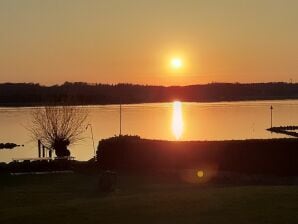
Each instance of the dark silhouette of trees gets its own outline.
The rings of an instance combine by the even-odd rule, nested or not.
[[[73,100],[69,102],[73,105],[100,104],[136,103],[167,102],[179,99],[179,100],[189,102],[204,102],[227,101],[250,100],[265,100],[288,99],[298,99],[298,84],[284,83],[254,83],[250,84],[230,83],[213,83],[201,85],[177,86],[171,86],[169,87],[159,86],[124,84],[111,85],[103,84],[89,84],[81,82],[74,83],[66,82],[62,85],[44,86],[32,83],[20,83],[16,84],[10,83],[6,83],[0,84],[0,106],[25,106],[48,105],[54,102],[59,102],[63,99],[68,98]]]

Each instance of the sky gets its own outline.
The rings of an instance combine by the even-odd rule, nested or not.
[[[48,85],[79,81],[91,83],[129,83],[163,85],[184,85],[217,82],[245,82],[298,81],[298,1],[294,0],[0,0],[0,82],[32,82]],[[182,66],[178,68],[171,67],[171,60],[175,58],[181,60]]]

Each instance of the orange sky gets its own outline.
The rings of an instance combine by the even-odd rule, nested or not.
[[[113,83],[125,82],[147,84],[172,85],[182,85],[212,82],[257,82],[298,80],[298,1],[292,0],[216,0],[208,1],[196,0],[50,0],[1,0],[0,5],[0,26],[1,30],[0,47],[0,82],[37,82],[48,85],[70,81]],[[174,70],[169,67],[172,57],[180,57],[185,64],[180,70]]]

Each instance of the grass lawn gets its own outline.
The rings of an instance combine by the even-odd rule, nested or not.
[[[64,224],[71,223],[151,223],[202,223],[206,224],[211,223],[271,223],[298,223],[298,186],[229,186],[195,185],[196,184],[162,182],[157,179],[126,176],[121,176],[118,181],[117,190],[113,193],[105,195],[97,191],[97,183],[98,177],[94,175],[78,174],[57,174],[52,175],[18,176],[19,177],[0,176],[0,223],[60,223]]]

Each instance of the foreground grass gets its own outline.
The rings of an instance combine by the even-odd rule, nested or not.
[[[220,186],[198,185],[183,183],[174,183],[164,182],[157,179],[123,176],[119,178],[116,192],[105,195],[97,191],[97,175],[69,174],[58,174],[56,175],[30,176],[11,177],[7,176],[0,176],[0,223],[70,223],[177,223],[298,223],[298,186]]]

